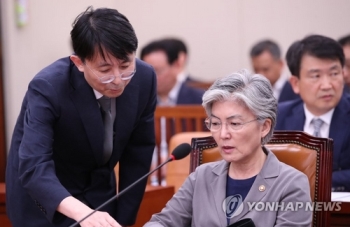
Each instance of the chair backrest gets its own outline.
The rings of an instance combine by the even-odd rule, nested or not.
[[[179,189],[185,180],[188,176],[190,168],[190,155],[188,155],[188,156],[180,160],[175,161],[168,164],[167,164],[166,168],[167,168],[165,176],[166,178],[166,184],[170,186],[174,186],[175,192]],[[181,132],[183,133],[178,133],[171,137],[169,144],[169,154],[179,145],[183,143],[186,143],[191,144],[191,142],[192,138],[203,137],[207,137],[211,135],[211,133],[209,132]]]
[[[161,119],[166,119],[166,138],[168,143],[172,135],[185,131],[201,131],[205,128],[204,121],[207,116],[204,109],[201,105],[177,105],[175,106],[157,106],[155,112],[155,128],[157,143],[160,143],[161,139],[162,127]]]
[[[155,126],[156,148],[157,166],[163,162],[161,156],[163,150],[163,156],[168,154],[168,150],[170,138],[174,135],[181,132],[200,131],[205,131],[206,129],[204,121],[207,116],[204,109],[201,105],[178,105],[174,106],[157,106],[155,112]],[[158,179],[161,179],[163,175],[161,171],[166,169],[161,169],[158,173]]]
[[[333,139],[314,137],[300,131],[275,131],[273,137],[266,146],[276,155],[279,160],[293,167],[306,174],[309,180],[311,197],[314,202],[331,202],[331,187],[332,167]],[[190,172],[194,171],[196,167],[203,163],[221,160],[222,159],[214,139],[211,137],[192,138],[192,150],[191,155]],[[330,211],[316,211],[316,208],[313,214],[313,226],[322,227],[329,226],[330,220]]]

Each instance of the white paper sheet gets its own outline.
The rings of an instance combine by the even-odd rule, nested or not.
[[[350,202],[350,192],[332,192],[331,195],[331,201],[337,201]]]

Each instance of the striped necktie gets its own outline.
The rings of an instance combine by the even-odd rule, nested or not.
[[[314,131],[313,135],[316,137],[321,137],[320,132],[320,130],[324,122],[324,121],[319,118],[314,118],[312,121],[314,127]]]

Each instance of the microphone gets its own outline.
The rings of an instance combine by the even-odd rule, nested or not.
[[[169,158],[170,159],[172,159],[168,161],[171,162],[169,161],[179,160],[185,158],[191,151],[192,150],[191,146],[187,143],[183,143],[179,145],[173,150],[173,151]]]
[[[183,159],[185,157],[190,153],[192,148],[191,147],[188,143],[182,143],[175,148],[172,153],[169,157],[168,160],[161,164],[151,171],[143,176],[133,183],[117,194],[102,204],[90,213],[80,220],[69,226],[70,227],[74,227],[76,226],[89,217],[97,211],[99,210],[114,200],[118,198],[126,192],[131,188],[150,175],[154,172],[156,171],[166,164],[172,161],[177,160]]]

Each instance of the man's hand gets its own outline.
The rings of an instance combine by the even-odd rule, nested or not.
[[[96,212],[80,223],[81,227],[121,227],[121,225],[114,220],[107,212],[96,211]],[[92,211],[91,209],[91,211],[81,218],[83,218]],[[81,220],[80,218],[79,220],[75,220],[77,221]]]
[[[75,198],[71,196],[69,196],[62,200],[57,209],[57,211],[77,221],[79,221],[85,217],[92,212],[93,212],[93,210],[80,201]],[[90,216],[80,223],[81,227],[121,227],[107,212],[97,211],[95,213]]]

